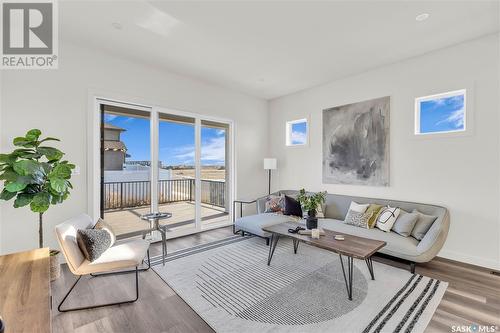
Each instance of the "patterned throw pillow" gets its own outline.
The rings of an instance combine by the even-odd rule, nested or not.
[[[99,258],[110,246],[111,242],[111,238],[108,232],[104,230],[100,229],[78,229],[76,239],[77,239],[77,243],[84,256],[88,261],[92,262]]]
[[[366,213],[362,213],[351,210],[349,210],[344,221],[345,224],[352,225],[363,228],[368,228],[368,222],[371,217],[372,217],[373,213],[373,212]]]
[[[271,195],[266,198],[265,207],[265,213],[275,213],[282,214],[284,210],[284,197],[282,196]]]
[[[376,227],[383,231],[388,232],[390,232],[394,224],[400,213],[400,208],[387,206],[388,207],[385,207],[381,210],[377,219]]]
[[[110,225],[101,218],[99,218],[97,222],[94,226],[94,229],[97,229],[104,230],[109,233],[111,241],[110,247],[114,245],[116,241],[116,237],[115,233]]]

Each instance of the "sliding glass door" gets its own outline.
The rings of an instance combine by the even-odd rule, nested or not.
[[[200,160],[201,170],[201,224],[202,228],[208,228],[219,225],[226,224],[230,221],[229,216],[229,174],[230,166],[228,157],[229,143],[229,125],[224,123],[205,120],[201,120],[201,156]]]
[[[158,210],[162,212],[168,212],[172,213],[172,218],[161,222],[168,225],[168,231],[175,234],[185,232],[196,228],[196,187],[195,138],[195,119],[191,117],[186,117],[163,113],[159,113],[158,168]]]
[[[111,224],[118,235],[132,234],[147,228],[148,224],[140,219],[141,215],[151,212],[151,135],[150,131],[151,123],[149,112],[129,108],[106,105],[101,106],[102,113],[101,130],[101,193],[102,197],[101,204],[101,215],[107,222]]]
[[[171,218],[159,222],[167,226],[167,237],[171,238],[204,230],[230,224],[232,185],[231,123],[219,120],[209,119],[202,116],[158,108],[146,110],[116,103],[109,105],[104,103],[100,106],[101,124],[101,216],[114,227],[119,235],[136,234],[149,228],[149,224],[141,219],[141,215],[151,212],[168,212],[172,214]],[[152,233],[152,238],[157,241],[158,235]]]

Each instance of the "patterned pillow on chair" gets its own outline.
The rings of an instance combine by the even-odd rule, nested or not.
[[[282,196],[271,195],[266,198],[265,207],[265,213],[275,213],[282,214],[284,210],[284,197]]]

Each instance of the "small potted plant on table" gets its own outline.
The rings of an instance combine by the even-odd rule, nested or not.
[[[43,249],[43,215],[51,206],[62,202],[68,198],[72,185],[69,180],[75,166],[62,159],[64,153],[57,148],[41,145],[46,141],[61,141],[51,137],[40,139],[41,131],[37,129],[32,129],[23,137],[16,137],[13,141],[14,146],[19,147],[7,154],[0,154],[0,180],[4,180],[4,188],[0,195],[0,199],[6,201],[14,199],[14,208],[30,206],[31,211],[38,213],[39,241],[39,247]],[[50,250],[51,281],[57,279],[60,273],[59,260],[59,250]]]
[[[306,193],[305,189],[301,189],[299,192],[298,199],[302,207],[303,211],[307,211],[306,225],[307,229],[317,229],[318,220],[316,216],[318,207],[325,202],[326,192]]]

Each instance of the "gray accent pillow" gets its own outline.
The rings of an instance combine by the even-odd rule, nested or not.
[[[77,232],[77,243],[85,258],[91,262],[95,261],[98,258],[110,247],[111,243],[111,239],[110,235],[106,230],[100,229],[78,229]]]
[[[415,209],[412,212],[417,214],[418,218],[414,228],[412,232],[411,233],[412,236],[418,240],[422,240],[427,232],[431,227],[434,222],[437,218],[437,216],[433,216],[424,214]]]
[[[104,230],[110,234],[111,242],[110,246],[114,245],[114,244],[116,241],[116,235],[111,225],[106,222],[101,218],[99,218],[97,222],[94,226],[94,229],[100,229]]]
[[[419,217],[417,213],[410,213],[405,211],[401,209],[400,213],[393,226],[392,230],[402,236],[406,237],[410,236],[412,232]]]
[[[349,210],[344,221],[345,224],[352,225],[363,228],[369,228],[368,222],[370,218],[371,218],[373,213],[372,212],[368,213],[362,213],[351,210]]]

